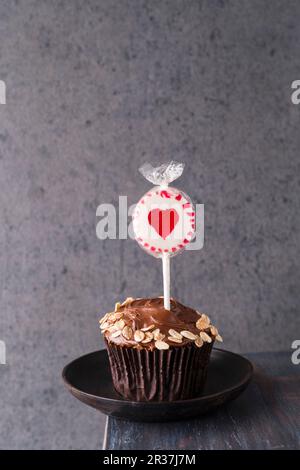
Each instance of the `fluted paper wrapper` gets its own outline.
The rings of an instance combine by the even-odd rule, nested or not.
[[[157,350],[149,351],[145,349],[137,349],[117,346],[111,343],[106,342],[114,387],[119,394],[128,399],[136,401],[171,401],[197,397],[201,392],[205,383],[212,344],[205,343],[200,349],[191,344],[183,347],[175,347],[168,350]]]

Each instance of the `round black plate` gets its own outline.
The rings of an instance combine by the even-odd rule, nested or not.
[[[133,421],[151,421],[161,422],[191,418],[207,412],[237,397],[246,387],[251,379],[253,371],[252,364],[242,356],[226,351],[218,349],[213,349],[210,361],[207,380],[204,391],[196,398],[171,402],[135,402],[124,399],[114,390],[112,382],[106,350],[97,351],[78,358],[66,366],[63,371],[63,379],[70,392],[82,402],[99,410],[105,414]]]

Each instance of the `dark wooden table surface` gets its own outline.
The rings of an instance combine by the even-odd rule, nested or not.
[[[211,414],[192,420],[169,423],[140,423],[124,421],[114,418],[108,418],[107,422],[103,448],[110,450],[166,450],[226,449],[300,449],[300,365],[293,365],[291,361],[291,352],[277,352],[273,353],[245,354],[254,364],[254,379],[247,389],[240,397]]]

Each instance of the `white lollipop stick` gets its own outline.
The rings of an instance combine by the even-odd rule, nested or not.
[[[170,255],[167,253],[163,253],[162,257],[163,275],[163,280],[164,300],[164,307],[166,310],[170,310]]]

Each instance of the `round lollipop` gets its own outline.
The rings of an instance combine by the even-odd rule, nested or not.
[[[133,212],[133,228],[136,240],[145,251],[153,256],[158,258],[162,258],[163,268],[164,290],[164,306],[168,311],[170,308],[170,258],[183,250],[193,238],[195,230],[195,211],[192,202],[186,194],[176,188],[167,186],[173,181],[179,177],[183,172],[184,164],[171,161],[169,164],[164,164],[158,167],[153,167],[149,164],[142,166],[140,170],[144,177],[157,186],[147,192],[138,202]]]

